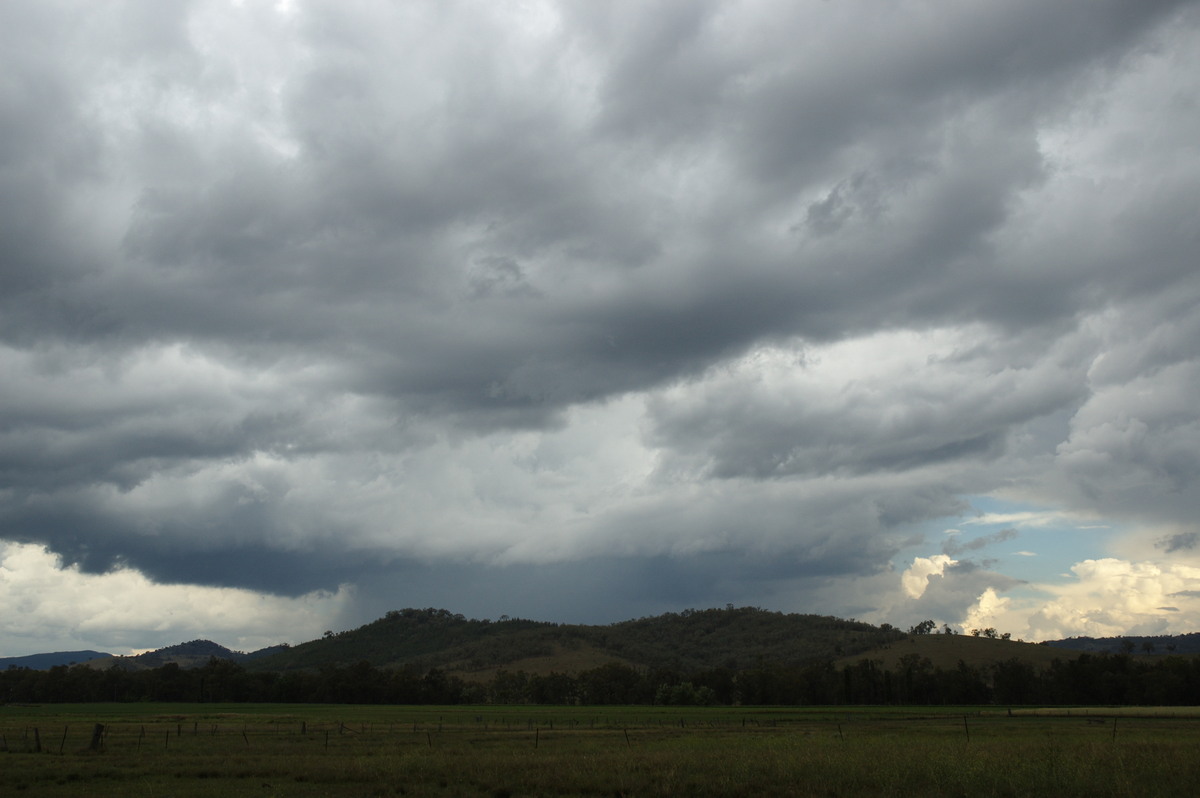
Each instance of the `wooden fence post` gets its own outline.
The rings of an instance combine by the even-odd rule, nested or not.
[[[91,740],[89,746],[89,750],[94,751],[99,751],[101,748],[104,729],[104,725],[97,722],[94,726]],[[141,742],[139,737],[139,748]]]

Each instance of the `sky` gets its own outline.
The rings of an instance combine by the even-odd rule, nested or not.
[[[1023,640],[1200,631],[1200,3],[1163,0],[875,0],[337,1],[8,0],[0,5],[0,657],[88,648],[124,654],[204,637],[242,651],[355,627],[400,607],[439,607],[470,617],[601,623],[729,604],[911,626],[927,618],[959,630],[991,627]]]

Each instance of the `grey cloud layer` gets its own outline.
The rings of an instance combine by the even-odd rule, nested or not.
[[[963,509],[961,496],[1011,485],[1079,505],[1181,525],[1195,509],[1199,314],[1196,123],[1194,2],[918,4],[604,3],[514,8],[493,4],[297,3],[293,13],[211,4],[4,3],[0,16],[5,88],[0,97],[0,362],[0,537],[40,542],[93,570],[128,562],[156,578],[298,592],[431,558],[522,563],[590,557],[666,557],[704,584],[713,553],[751,551],[737,592],[769,579],[769,552],[788,551],[789,575],[879,572],[898,545],[895,529]],[[548,468],[505,436],[562,436],[582,448]],[[855,373],[837,371],[844,341],[913,346],[929,356],[892,362],[874,349],[855,350]],[[598,456],[603,440],[624,435],[647,447],[636,464]],[[767,381],[752,354],[763,346],[801,354]],[[643,416],[604,421],[603,409],[634,395],[646,402]],[[271,568],[223,568],[222,556],[273,560]],[[596,434],[574,438],[580,407],[595,413]]]

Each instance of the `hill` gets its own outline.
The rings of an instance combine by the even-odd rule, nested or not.
[[[147,670],[159,668],[172,662],[182,668],[191,668],[200,667],[208,663],[210,659],[227,660],[245,664],[258,658],[269,656],[287,647],[277,646],[250,653],[237,652],[209,640],[195,640],[162,648],[134,656],[121,656],[103,655],[86,663],[89,667],[105,669],[115,666],[124,670]]]
[[[83,663],[100,658],[110,658],[112,654],[90,650],[46,653],[15,657],[0,658],[0,671],[11,667],[20,668],[28,668],[36,670],[43,670],[62,665],[73,665]]]
[[[936,669],[952,670],[961,662],[974,668],[1014,659],[1042,668],[1047,667],[1055,660],[1073,659],[1080,652],[1070,652],[1040,644],[965,635],[928,634],[909,636],[880,648],[854,656],[842,657],[835,661],[836,666],[843,667],[865,659],[876,662],[886,669],[897,669],[905,658],[913,656],[928,660]]]
[[[488,678],[500,669],[521,669],[533,673],[576,673],[611,662],[642,668],[668,668],[691,671],[722,667],[734,670],[771,664],[797,665],[875,648],[901,636],[897,632],[863,623],[824,616],[778,613],[755,608],[692,610],[602,626],[564,625],[520,619],[474,620],[439,609],[409,609],[394,611],[369,624],[292,647],[248,664],[252,670],[296,670],[366,662],[377,667],[437,668],[459,674]]]
[[[1180,635],[1132,636],[1110,637],[1105,638],[1077,637],[1047,642],[1047,646],[1079,652],[1100,653],[1125,653],[1196,654],[1200,653],[1200,632]]]

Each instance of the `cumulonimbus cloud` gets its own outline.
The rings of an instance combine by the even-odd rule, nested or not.
[[[603,560],[605,574],[663,557],[678,569],[673,585],[710,582],[713,602],[804,595],[823,578],[871,579],[888,571],[915,524],[967,511],[969,496],[996,494],[1152,529],[1165,558],[1186,556],[1197,505],[1197,193],[1195,104],[1197,15],[1190,2],[789,5],[767,2],[493,6],[467,2],[416,8],[370,2],[347,5],[5,3],[0,10],[0,66],[8,77],[0,116],[0,538],[45,546],[88,573],[130,567],[163,582],[241,587],[294,596],[343,584],[452,565],[458,574]],[[737,578],[717,579],[716,556],[731,556]]]

